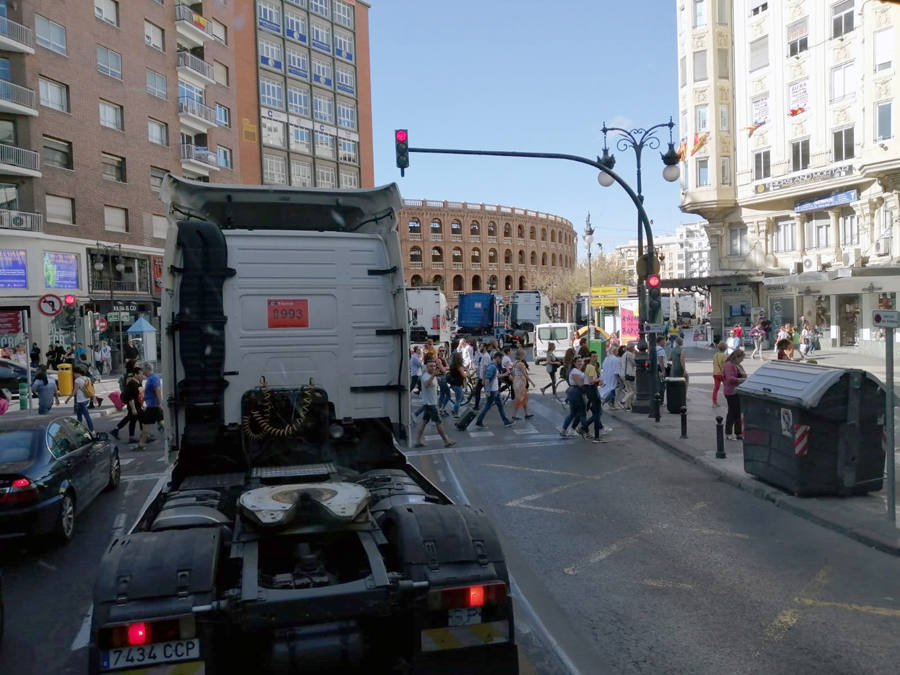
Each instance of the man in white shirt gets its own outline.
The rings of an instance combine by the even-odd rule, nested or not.
[[[429,359],[425,366],[425,371],[421,377],[421,390],[423,405],[423,416],[417,428],[414,446],[418,448],[424,447],[423,438],[425,428],[430,421],[434,423],[447,448],[457,444],[447,436],[443,427],[437,405],[438,399],[438,378],[435,361]]]
[[[417,393],[417,387],[420,387],[420,380],[423,370],[423,366],[421,356],[421,351],[419,346],[414,346],[412,355],[409,360],[410,384],[410,392]]]
[[[471,370],[473,366],[473,357],[474,355],[472,346],[463,338],[461,338],[456,351],[460,353],[463,363],[463,365],[466,370]]]
[[[112,349],[105,340],[103,342],[100,350],[101,354],[101,359],[103,366],[102,372],[106,374],[112,373],[111,360]]]
[[[85,391],[86,384],[90,381],[89,376],[83,372],[79,371],[73,383],[73,392],[66,398],[65,403],[68,403],[73,396],[75,397],[74,410],[77,420],[81,421],[83,416],[85,423],[92,433],[94,429],[90,414],[88,409],[88,405],[91,399]]]

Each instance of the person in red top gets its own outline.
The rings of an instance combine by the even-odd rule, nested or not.
[[[727,414],[725,422],[725,430],[726,438],[733,440],[743,440],[741,416],[741,408],[739,395],[735,391],[736,387],[746,379],[746,375],[741,365],[745,355],[743,349],[736,349],[728,358],[722,368],[725,398],[727,402]]]

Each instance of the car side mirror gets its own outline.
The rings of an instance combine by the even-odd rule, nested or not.
[[[100,441],[108,442],[110,437],[108,433],[106,432],[97,432],[95,435],[96,439]]]

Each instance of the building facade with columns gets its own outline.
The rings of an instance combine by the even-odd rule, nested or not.
[[[775,324],[810,322],[823,331],[822,346],[883,350],[883,336],[871,326],[872,309],[896,307],[900,284],[900,203],[900,151],[894,115],[900,8],[887,3],[859,0],[786,0],[782,2],[714,0],[676,0],[678,41],[680,130],[686,149],[682,185],[682,210],[704,217],[711,248],[709,278],[712,323],[722,335],[733,324],[748,325],[764,310]],[[689,276],[669,284],[691,285],[696,279]]]

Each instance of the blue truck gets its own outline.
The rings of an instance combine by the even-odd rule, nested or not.
[[[460,295],[459,299],[457,323],[458,327],[457,337],[482,340],[488,339],[505,340],[507,333],[507,319],[502,296],[486,293],[470,293]]]

